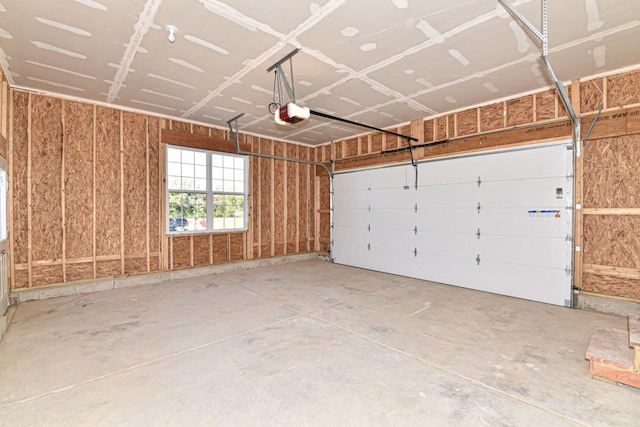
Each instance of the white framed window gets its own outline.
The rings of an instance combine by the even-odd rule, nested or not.
[[[248,169],[248,158],[244,156],[205,150],[167,145],[166,152],[166,199],[167,209],[166,228],[168,233],[226,231],[241,231],[247,229]]]

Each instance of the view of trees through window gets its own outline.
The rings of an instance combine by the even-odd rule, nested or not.
[[[168,228],[169,232],[233,230],[246,228],[246,168],[247,162],[245,157],[223,154],[211,151],[172,147],[167,147],[167,172]]]

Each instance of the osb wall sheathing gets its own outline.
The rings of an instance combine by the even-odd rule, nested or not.
[[[29,234],[28,173],[30,168],[29,161],[30,154],[29,143],[30,99],[28,94],[21,92],[14,92],[13,103],[14,122],[13,127],[13,143],[11,148],[12,154],[9,159],[12,164],[12,171],[13,175],[10,183],[13,195],[12,204],[12,215],[13,219],[12,230],[13,252],[11,260],[13,267],[12,285],[16,288],[22,288],[30,285],[30,275],[29,268],[30,264],[29,245]]]
[[[640,225],[640,71],[635,71],[580,82],[565,88],[577,111],[586,117],[582,119],[582,136],[584,136],[599,108],[603,106],[603,112],[584,149],[579,171],[583,184],[583,207],[589,213],[579,217],[584,218],[581,250],[585,272],[579,279],[584,290],[609,295],[640,299],[640,245],[638,239]],[[451,142],[426,147],[413,153],[417,159],[478,151],[508,145],[528,144],[569,137],[571,133],[571,124],[566,119],[567,113],[554,89],[422,121],[424,142],[428,142],[456,138]],[[353,149],[342,151],[342,146],[350,146],[350,140],[333,142],[328,146],[336,170],[340,170],[409,161],[408,153],[383,153],[396,145],[387,146],[388,136],[380,133],[372,133],[367,136],[371,141],[371,152],[351,157]],[[328,185],[319,184],[320,194],[319,198],[320,212],[328,211]],[[330,231],[323,221],[320,231],[319,242],[328,242]],[[323,161],[328,161],[325,152],[326,147],[318,147]]]
[[[123,222],[124,274],[129,275],[148,271],[147,266],[147,229],[148,207],[148,170],[149,166],[147,160],[148,143],[147,134],[147,116],[126,112],[123,115],[123,135],[122,139],[123,159],[123,200],[124,210],[122,218]]]
[[[64,180],[63,184],[65,201],[65,260],[77,260],[77,263],[66,262],[66,278],[71,281],[78,280],[93,276],[94,213],[93,176],[94,155],[93,134],[93,106],[86,104],[64,102]],[[92,177],[89,186],[86,180],[88,176]]]
[[[62,184],[64,177],[62,173],[63,146],[62,103],[60,99],[32,95],[31,106],[31,137],[30,143],[31,159],[29,181],[30,218],[29,249],[32,261],[32,281],[46,284],[64,282],[62,257],[64,257],[63,248],[63,231]],[[33,261],[49,261],[51,265],[39,265]]]
[[[158,186],[158,121],[139,114],[127,113],[108,108],[24,92],[15,91],[13,98],[13,136],[11,149],[13,205],[12,235],[14,251],[12,284],[14,288],[46,285],[151,271],[149,254],[152,244],[155,252],[154,268],[158,268],[159,237],[158,214],[159,201]],[[150,151],[149,136],[155,139],[155,148]],[[155,173],[151,175],[149,161],[154,161]],[[148,133],[149,121],[155,129]],[[151,196],[152,188],[156,194]]]
[[[96,179],[95,193],[96,201],[95,215],[96,219],[95,239],[96,243],[96,277],[106,277],[122,275],[121,260],[121,228],[120,224],[121,210],[120,186],[121,182],[120,151],[121,130],[120,123],[121,114],[119,111],[102,107],[96,107],[95,117],[96,131],[96,139],[95,174],[90,180]]]
[[[593,140],[589,140],[583,151],[583,178],[585,182],[583,192],[583,199],[585,207],[611,208],[619,207],[630,208],[640,208],[640,134]]]
[[[583,261],[585,266],[582,287],[585,291],[640,300],[640,210],[640,133],[622,136],[590,140],[584,150],[583,178],[585,183],[583,192],[585,208],[593,213],[584,216],[583,247]]]
[[[84,103],[14,90],[10,99],[12,128],[10,152],[12,203],[12,288],[24,288],[222,263],[246,259],[309,251],[315,249],[315,191],[310,186],[314,172],[312,166],[286,161],[250,158],[249,232],[174,235],[164,236],[163,149],[161,134],[163,128],[229,140],[229,134],[222,130]],[[255,151],[311,160],[314,152],[308,147],[242,135],[242,139]]]

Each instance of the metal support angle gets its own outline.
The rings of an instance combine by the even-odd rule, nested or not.
[[[267,69],[267,73],[275,70],[274,93],[274,100],[269,106],[269,110],[272,115],[278,108],[284,105],[284,100],[282,86],[283,84],[289,96],[294,104],[296,103],[295,89],[292,57],[296,55],[300,50],[296,48],[291,52],[271,66]],[[282,64],[287,61],[289,61],[291,80],[291,85],[289,82],[286,74],[282,68]],[[279,102],[276,102],[276,94]],[[271,110],[273,106],[273,112]]]

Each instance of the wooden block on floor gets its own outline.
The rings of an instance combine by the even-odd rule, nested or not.
[[[595,327],[586,353],[586,359],[590,361],[590,375],[593,377],[600,377],[635,387],[640,388],[640,375],[634,374],[633,369],[634,351],[629,347],[628,336],[628,332],[624,330]]]

